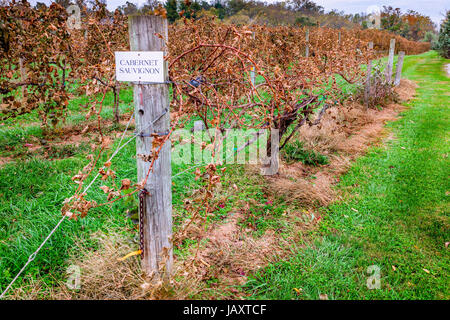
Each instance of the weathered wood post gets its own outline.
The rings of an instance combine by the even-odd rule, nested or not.
[[[149,193],[142,192],[144,199],[140,211],[143,207],[143,270],[149,275],[153,274],[166,280],[170,274],[173,259],[171,239],[172,231],[172,204],[171,181],[171,144],[169,139],[163,146],[145,185],[145,190]],[[167,135],[170,127],[169,94],[168,87],[168,72],[167,62],[164,62],[164,83],[156,84],[134,84],[134,94],[136,129],[141,135],[136,138],[136,147],[137,155],[151,155],[153,135]],[[129,16],[129,27],[130,47],[132,51],[163,51],[166,55],[167,49],[163,40],[155,34],[161,34],[167,41],[168,37],[168,21],[159,16]],[[138,156],[137,161],[138,181],[145,179],[149,171],[151,162],[144,160]]]
[[[251,82],[254,87],[255,85],[255,67],[253,66],[251,70],[251,75],[250,73],[251,78]],[[252,32],[252,38],[255,39],[255,32]]]
[[[119,124],[120,120],[120,112],[119,108],[120,102],[120,83],[117,81],[116,80],[113,92],[114,94],[114,104],[113,108],[114,114],[114,122],[117,124]]]
[[[371,82],[372,62],[371,60],[370,60],[367,66],[367,73],[365,87],[364,95],[365,105],[365,109],[367,110],[369,106],[369,99]],[[374,46],[374,43],[370,41],[368,45],[370,50],[372,50]]]
[[[306,44],[305,55],[308,59],[309,55],[309,30],[306,31],[306,37],[305,35]]]
[[[385,74],[386,81],[389,85],[392,81],[392,75],[394,59],[395,49],[395,39],[391,39],[390,41],[390,45],[389,54],[388,60],[385,72]]]
[[[338,36],[338,44],[341,45],[341,31],[339,31]]]
[[[27,79],[27,72],[25,68],[23,59],[21,56],[19,59],[19,66],[21,78],[21,82],[24,83]],[[23,107],[25,103],[25,95],[27,86],[22,85],[21,88],[21,101]]]
[[[194,124],[193,131],[196,132],[202,131],[205,130],[205,126],[203,121],[201,120],[197,120],[199,121],[195,121]]]
[[[394,85],[397,86],[400,84],[402,71],[403,63],[405,55],[405,53],[404,51],[400,51],[399,54],[396,69],[396,74],[395,78]]]

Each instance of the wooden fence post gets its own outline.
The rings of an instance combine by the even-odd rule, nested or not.
[[[20,82],[24,83],[27,79],[27,74],[26,70],[24,66],[23,59],[21,56],[19,59],[19,65],[21,78]],[[27,87],[27,86],[22,85],[21,88],[21,95],[22,93],[21,99],[21,103],[23,107],[25,103],[25,95]]]
[[[309,55],[309,30],[308,31],[307,29],[305,38],[306,40],[306,44],[305,55],[308,59]]]
[[[172,203],[171,180],[171,143],[169,139],[162,148],[146,183],[144,188],[149,194],[141,193],[144,212],[143,217],[143,270],[149,275],[155,275],[164,279],[169,278],[173,263],[171,238],[172,234]],[[170,127],[169,93],[168,84],[138,84],[134,84],[134,96],[136,129],[141,135],[136,138],[136,154],[151,155],[153,135],[167,135]],[[130,47],[132,51],[163,51],[166,55],[167,49],[163,40],[155,34],[161,34],[167,41],[168,37],[168,21],[160,16],[129,16],[129,27]],[[138,155],[137,160],[137,168],[138,182],[142,181],[147,176],[151,162],[145,161]],[[168,81],[168,70],[167,62],[164,62],[164,80]]]
[[[113,108],[114,114],[114,122],[118,124],[120,123],[120,112],[119,108],[120,102],[120,82],[116,81],[115,84],[113,92],[114,94],[114,104]]]
[[[365,109],[367,110],[369,106],[369,99],[371,82],[372,62],[370,60],[367,66],[367,72],[365,88],[364,96],[365,104]],[[370,41],[368,45],[370,50],[372,50],[374,46],[374,43]]]
[[[339,31],[338,36],[338,44],[341,45],[341,31]]]
[[[196,132],[202,131],[205,130],[205,126],[203,121],[201,120],[197,120],[199,121],[195,121],[194,124],[193,131]]]
[[[392,75],[394,58],[395,50],[395,39],[391,39],[390,41],[390,45],[389,54],[388,60],[385,73],[386,82],[389,84],[392,82]]]
[[[250,77],[251,75],[251,82],[254,87],[255,85],[255,67],[253,66],[251,70]],[[252,33],[252,38],[255,39],[255,32]]]
[[[400,83],[402,71],[403,63],[405,55],[405,53],[404,51],[400,51],[399,54],[396,69],[396,74],[394,84],[396,86],[398,86]]]

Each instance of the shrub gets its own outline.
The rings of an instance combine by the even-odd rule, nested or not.
[[[428,31],[425,35],[423,40],[421,41],[425,42],[429,42],[431,45],[431,49],[435,50],[438,49],[438,34],[434,33],[435,32]]]
[[[442,24],[440,30],[440,32],[438,42],[437,49],[443,57],[447,58],[448,60],[450,57],[450,9],[446,14],[446,18]]]
[[[368,101],[366,101],[365,90],[365,86],[361,86],[357,95],[358,99],[362,104],[366,104],[370,108],[377,108],[384,107],[390,103],[398,101],[398,97],[393,89],[393,85],[386,81],[384,65],[380,62],[379,62],[373,66],[370,81],[370,90],[368,94]],[[395,70],[393,70],[394,75]]]

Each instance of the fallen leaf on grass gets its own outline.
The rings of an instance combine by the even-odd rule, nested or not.
[[[105,195],[107,193],[109,193],[110,189],[108,186],[103,186],[99,187],[99,188],[104,191]]]
[[[293,289],[298,295],[302,294],[302,289],[301,288],[297,289],[299,288],[293,288]]]
[[[319,297],[320,300],[328,300],[328,298],[327,294],[320,294]]]
[[[429,274],[431,272],[427,269],[423,268],[423,271]]]

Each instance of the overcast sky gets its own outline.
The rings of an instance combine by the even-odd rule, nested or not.
[[[348,13],[355,13],[366,12],[367,8],[375,5],[381,8],[384,5],[390,5],[395,8],[400,7],[403,13],[410,9],[411,9],[428,16],[438,25],[444,17],[446,10],[450,10],[450,0],[373,0],[312,0],[316,3],[324,7],[327,12],[334,9]],[[127,0],[112,0],[107,0],[108,9],[114,9],[118,6],[125,4]],[[130,2],[136,3],[140,2],[144,3],[146,0],[128,0]],[[40,2],[50,3],[50,0],[40,0]],[[278,0],[265,0],[268,2],[275,2]],[[36,3],[36,0],[31,0],[31,3]]]
[[[324,7],[328,11],[334,9],[342,10],[348,13],[353,13],[366,12],[367,8],[374,5],[381,7],[384,5],[389,5],[395,8],[401,8],[402,12],[405,12],[410,9],[428,16],[438,25],[444,18],[445,11],[450,9],[450,0],[314,0],[314,2]]]

